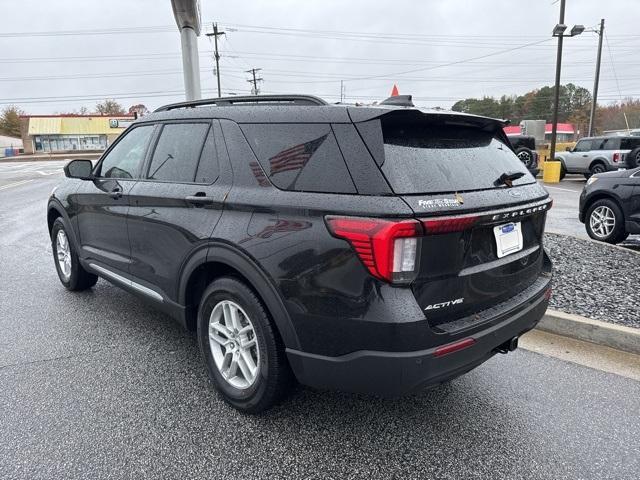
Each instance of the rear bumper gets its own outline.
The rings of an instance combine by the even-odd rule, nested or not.
[[[463,374],[479,365],[494,355],[498,347],[514,337],[519,336],[535,327],[546,311],[548,303],[544,293],[528,300],[516,313],[509,315],[485,329],[470,335],[475,340],[474,344],[462,350],[437,357],[434,354],[439,345],[425,350],[405,352],[358,351],[335,357],[324,356],[287,349],[288,359],[296,377],[302,384],[321,389],[337,390],[391,397],[407,394],[426,387],[438,384]]]

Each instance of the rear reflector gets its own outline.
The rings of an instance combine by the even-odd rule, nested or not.
[[[419,245],[416,237],[422,236],[422,226],[417,220],[389,220],[373,218],[347,217],[339,217],[327,216],[326,221],[329,231],[335,236],[346,240],[350,243],[365,266],[373,276],[390,282],[401,283],[407,283],[415,279]]]
[[[545,300],[549,301],[552,295],[552,288],[550,287],[545,291],[544,296]]]
[[[436,357],[440,357],[445,355],[451,353],[470,347],[476,343],[475,339],[471,338],[466,339],[462,340],[439,347],[435,350],[434,355]]]

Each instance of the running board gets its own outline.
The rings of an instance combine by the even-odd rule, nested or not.
[[[89,266],[98,273],[125,286],[129,287],[146,296],[160,302],[164,302],[163,296],[159,293],[147,287],[133,281],[107,269],[93,263],[89,263]]]

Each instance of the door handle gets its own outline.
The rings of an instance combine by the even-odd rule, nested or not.
[[[114,187],[109,193],[110,197],[114,199],[118,199],[122,197],[122,191],[121,187]]]
[[[585,158],[589,156],[587,154],[583,154],[582,157],[586,157]]]
[[[204,194],[198,194],[185,197],[185,201],[196,206],[209,205],[214,203],[214,198],[207,196]]]

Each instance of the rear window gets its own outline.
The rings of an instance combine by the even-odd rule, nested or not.
[[[240,127],[258,159],[264,171],[274,185],[281,189],[289,190],[330,193],[355,193],[356,190],[331,128],[330,124],[244,124]]]
[[[593,145],[592,149],[594,150],[598,149],[599,150],[615,150],[620,149],[620,138],[611,137],[600,140],[594,140],[592,145]]]
[[[496,188],[495,181],[504,173],[523,172],[524,176],[514,182],[515,186],[536,182],[523,164],[509,147],[496,138],[493,133],[487,132],[475,127],[415,121],[408,122],[390,115],[376,121],[383,140],[384,159],[380,167],[396,194],[459,192],[463,191]],[[368,142],[373,141],[370,135]]]

